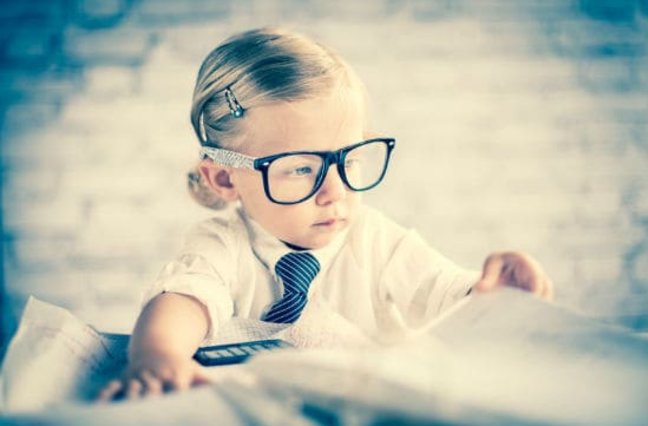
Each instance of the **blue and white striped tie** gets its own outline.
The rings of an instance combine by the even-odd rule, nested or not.
[[[297,252],[284,255],[277,263],[275,267],[276,274],[282,279],[284,286],[284,293],[283,298],[276,302],[265,316],[264,321],[279,323],[293,323],[298,319],[307,302],[307,296],[309,285],[320,270],[320,265],[316,258],[311,254],[307,252]]]

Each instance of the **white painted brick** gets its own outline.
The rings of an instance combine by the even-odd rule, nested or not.
[[[85,223],[86,218],[82,200],[66,197],[62,195],[50,200],[27,201],[4,200],[3,213],[4,228],[11,232],[18,232],[22,235],[65,236],[75,235],[81,225]]]
[[[34,272],[21,272],[16,274],[9,269],[6,282],[21,285],[9,286],[8,290],[12,296],[15,304],[23,305],[28,296],[34,296],[44,301],[66,308],[85,322],[95,326],[102,330],[116,332],[130,332],[141,307],[141,282],[134,280],[137,274],[105,274],[94,272],[62,271]],[[109,297],[98,289],[115,288],[122,288],[120,293]]]
[[[648,292],[644,292],[637,294],[633,294],[632,297],[626,297],[621,299],[621,300],[612,312],[613,319],[619,318],[630,327],[638,329],[643,329],[642,323],[645,324],[645,316],[648,309]],[[638,327],[634,324],[640,323]]]
[[[485,23],[476,19],[459,16],[450,19],[438,20],[433,23],[412,21],[409,16],[401,14],[375,24],[363,23],[362,27],[354,23],[348,23],[335,20],[316,22],[309,28],[327,44],[333,46],[346,56],[358,61],[379,62],[383,59],[387,59],[386,63],[402,70],[408,69],[401,64],[413,61],[421,62],[421,58],[433,58],[437,60],[462,60],[479,57],[499,57],[526,56],[539,41],[530,35],[537,31],[537,23],[530,21],[502,23],[503,25]],[[381,51],[380,58],[371,53]]]
[[[436,92],[443,94],[464,94],[490,92],[501,94],[514,93],[513,100],[520,99],[534,101],[536,105],[541,105],[546,113],[546,101],[534,91],[539,90],[548,91],[568,90],[573,86],[575,79],[574,67],[570,62],[554,58],[544,58],[496,56],[476,52],[472,55],[457,57],[453,55],[428,57],[420,54],[412,54],[404,57],[384,58],[376,60],[370,58],[358,66],[361,75],[367,79],[369,87],[400,91],[415,88],[410,99],[416,99],[426,94],[437,96]],[[389,74],[390,70],[400,78],[384,79],[385,73]],[[491,106],[500,106],[500,102],[491,102]]]
[[[6,2],[0,10],[0,17],[7,19],[13,19],[20,18],[24,16],[29,13],[30,4],[23,2]],[[56,9],[56,5],[53,3],[46,3],[42,6],[52,5],[51,9]]]
[[[118,17],[126,13],[127,2],[123,0],[77,0],[76,5],[77,13],[81,14],[84,20],[88,22],[100,22]]]
[[[189,194],[185,175],[179,173],[161,190],[156,192],[154,197],[150,199],[146,206],[143,206],[143,215],[155,218],[157,225],[165,229],[164,235],[167,235],[170,229],[173,229],[177,237],[182,236],[178,234],[188,230],[191,225],[197,221],[206,218],[214,212],[201,206],[194,201]],[[180,243],[180,239],[175,242]]]
[[[61,178],[60,191],[67,194],[71,194],[75,197],[87,199],[120,198],[124,199],[133,198],[148,198],[158,191],[163,189],[167,177],[152,163],[135,164],[131,163],[120,165],[105,165],[101,167],[94,166],[91,162],[77,167],[68,169],[64,171]]]
[[[606,22],[602,20],[563,19],[555,23],[555,27],[556,31],[553,36],[562,52],[576,56],[580,54],[595,51],[604,47],[638,47],[645,43],[645,34],[628,25],[622,25],[612,22]]]
[[[475,210],[476,214],[483,215],[494,218],[500,217],[504,214],[508,218],[520,217],[522,220],[527,219],[529,223],[538,220],[550,221],[565,217],[569,217],[575,213],[577,206],[567,194],[555,194],[550,197],[534,194],[516,194],[514,197],[502,196],[500,203],[492,202],[487,203],[481,202],[477,202],[472,206]]]
[[[82,86],[80,76],[75,71],[61,70],[50,70],[43,72],[36,69],[25,69],[21,67],[7,67],[0,68],[0,90],[7,93],[10,93],[17,98],[21,98],[26,93],[35,94],[36,100],[40,102],[46,102],[57,103],[61,97],[73,92],[80,90]]]
[[[150,58],[145,65],[139,69],[141,81],[140,92],[148,101],[157,100],[167,103],[172,102],[183,105],[185,109],[183,117],[187,116],[191,105],[191,96],[200,64],[204,57],[193,58],[178,54],[178,49],[174,50],[168,43],[159,46],[151,52]]]
[[[92,144],[89,144],[87,131],[82,131],[71,126],[66,126],[57,121],[44,128],[39,128],[32,132],[25,134],[18,134],[13,136],[2,145],[2,154],[11,164],[22,167],[40,168],[47,174],[46,168],[54,170],[65,166],[69,163],[73,164],[86,158],[87,152],[92,149]]]
[[[147,53],[155,43],[154,35],[148,31],[135,28],[105,29],[90,31],[70,26],[65,30],[63,44],[64,53],[75,60],[91,64],[108,64],[135,65],[144,61]]]
[[[154,112],[154,105],[144,102],[138,103],[132,102],[133,97],[120,97],[110,102],[98,102],[90,98],[77,97],[68,101],[65,105],[61,115],[60,125],[86,132],[86,136],[92,136],[108,134],[116,129],[128,129],[138,137],[145,131],[139,127],[139,117],[150,115]]]
[[[169,158],[179,155],[181,159],[189,155],[197,155],[197,145],[188,120],[189,105],[185,103],[161,103],[154,99],[131,96],[100,103],[87,100],[70,102],[64,110],[60,125],[68,129],[74,129],[85,136],[88,148],[93,150],[88,164],[107,163],[112,165],[136,161],[144,155],[159,156],[162,151],[166,155],[173,153]],[[189,146],[196,147],[196,151],[192,153],[185,148]]]
[[[9,268],[5,271],[7,279],[6,291],[15,297],[24,301],[29,296],[33,296],[40,299],[66,308],[73,309],[88,302],[91,293],[86,285],[87,281],[87,275],[68,270],[64,271],[49,271],[45,272],[21,271],[17,271]]]
[[[636,64],[636,69],[639,86],[643,89],[644,93],[648,88],[648,55],[646,55],[642,58],[638,58]],[[648,23],[647,26],[648,28]]]
[[[5,57],[11,61],[30,62],[38,61],[45,62],[52,45],[55,35],[53,30],[45,27],[37,28],[31,27],[19,32],[14,32],[13,37],[10,37],[5,41],[4,52]]]
[[[633,190],[633,191],[630,195],[628,210],[639,219],[648,219],[648,184],[644,184]]]
[[[622,91],[606,93],[603,96],[597,94],[596,99],[601,111],[605,114],[600,114],[592,117],[592,121],[617,121],[620,123],[641,123],[646,124],[648,121],[648,97],[646,95],[648,89],[641,90],[637,86],[637,90],[629,91]]]
[[[575,216],[576,222],[585,226],[598,225],[606,225],[615,224],[617,218],[623,212],[622,199],[622,194],[618,191],[612,192],[595,190],[578,194],[573,198]]]
[[[648,246],[644,245],[637,255],[633,257],[633,261],[631,267],[631,271],[633,278],[637,279],[637,284],[642,287],[642,290],[646,293],[648,293]]]
[[[582,286],[587,288],[602,287],[603,289],[610,288],[610,293],[614,293],[613,288],[619,283],[623,270],[623,262],[621,257],[612,257],[602,256],[578,260],[577,263],[580,279],[582,280]]]
[[[135,261],[146,257],[153,249],[158,233],[157,226],[152,217],[141,217],[141,209],[133,203],[123,202],[103,202],[99,199],[92,206],[89,213],[89,219],[86,225],[78,229],[78,237],[74,249],[74,257],[85,265],[84,258],[90,262],[94,259],[111,261],[116,260],[120,261],[131,258]]]
[[[133,302],[139,304],[142,300],[143,293],[147,290],[148,286],[154,281],[162,267],[161,263],[160,265],[145,271],[121,270],[116,270],[102,271],[98,273],[93,273],[88,284],[93,290],[92,295],[93,301],[97,304],[105,303],[108,304],[123,301]]]
[[[594,91],[604,91],[616,90],[627,91],[632,90],[634,83],[634,78],[632,68],[632,59],[616,58],[597,58],[584,60],[579,64],[578,71],[579,81],[586,87]]]
[[[629,247],[637,243],[643,237],[634,230],[622,230],[626,232],[615,232],[615,230],[607,227],[583,227],[573,226],[556,235],[557,250],[566,255],[575,255],[581,257],[598,257],[601,252],[607,253],[611,252],[622,253]]]
[[[37,162],[23,167],[18,167],[18,162],[12,162],[13,167],[6,170],[4,174],[2,191],[4,200],[11,202],[30,202],[34,200],[45,200],[54,198],[59,187],[60,181],[61,171],[59,167],[39,167]]]
[[[211,22],[180,25],[166,28],[161,37],[163,41],[152,53],[151,60],[160,60],[160,57],[164,57],[171,52],[172,57],[164,61],[169,66],[177,67],[181,61],[183,65],[190,66],[192,74],[197,74],[198,69],[202,61],[211,50],[215,48],[217,44],[229,37],[239,29],[248,25],[239,23],[236,19],[227,20],[216,26]],[[165,71],[157,68],[158,71]]]
[[[4,116],[4,120],[2,129],[2,136],[6,138],[10,137],[19,132],[30,132],[33,130],[37,130],[34,125],[36,119],[45,124],[55,119],[60,112],[60,108],[58,104],[53,102],[39,102],[37,103],[16,103],[7,106]]]
[[[68,266],[67,262],[73,246],[73,238],[54,238],[50,239],[41,237],[36,237],[28,238],[22,237],[13,242],[12,249],[14,258],[15,268],[25,271],[33,272],[40,271],[65,270]]]
[[[120,66],[97,66],[91,68],[85,72],[86,85],[83,92],[89,96],[101,98],[113,98],[130,94],[136,89],[139,80],[137,72],[131,68]]]
[[[611,121],[592,121],[580,125],[578,130],[580,138],[580,147],[585,152],[598,152],[612,156],[621,156],[630,145],[637,144],[637,139],[643,135],[648,134],[648,124],[630,123],[622,123]]]
[[[134,11],[135,15],[145,24],[156,23],[165,24],[179,22],[203,21],[207,19],[212,20],[225,18],[229,16],[231,2],[227,1],[194,0],[190,2],[185,1],[163,0],[144,0],[139,2]]]

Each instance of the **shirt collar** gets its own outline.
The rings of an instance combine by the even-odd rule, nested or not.
[[[248,231],[252,248],[255,255],[265,266],[274,277],[276,277],[275,266],[281,257],[288,253],[299,251],[290,248],[283,242],[268,232],[259,224],[247,215],[243,208],[239,207],[238,212],[244,223]],[[341,232],[328,244],[320,249],[307,250],[316,257],[320,264],[320,275],[326,270],[340,250],[347,236],[348,230],[346,229]]]

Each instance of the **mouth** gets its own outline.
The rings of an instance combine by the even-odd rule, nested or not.
[[[337,225],[342,225],[345,221],[345,219],[341,218],[333,218],[318,222],[316,223],[312,226],[326,228],[333,227]]]

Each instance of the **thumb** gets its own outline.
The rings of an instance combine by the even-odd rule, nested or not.
[[[484,263],[482,276],[480,280],[475,284],[474,288],[478,291],[487,291],[491,290],[497,286],[500,278],[503,264],[503,259],[501,255],[497,254],[489,255]]]

